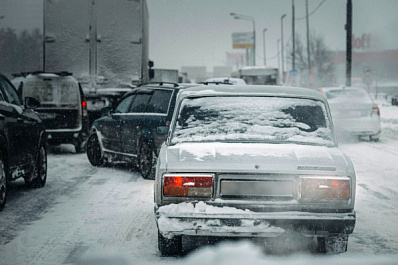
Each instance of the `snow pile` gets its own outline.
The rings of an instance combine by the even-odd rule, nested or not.
[[[200,201],[195,204],[188,202],[163,206],[158,209],[158,214],[160,214],[158,221],[159,230],[163,231],[163,233],[177,231],[192,230],[209,230],[217,233],[230,232],[248,233],[257,232],[265,232],[276,235],[282,234],[285,230],[279,227],[273,227],[267,222],[259,222],[253,219],[242,219],[240,227],[231,227],[222,224],[221,220],[217,218],[223,215],[228,216],[239,216],[239,214],[245,214],[248,216],[255,215],[255,213],[248,210],[243,210],[232,207],[218,207],[209,205],[202,201]],[[196,219],[195,222],[184,222],[178,218],[174,218],[171,216],[177,216],[188,217],[196,214],[208,214],[214,216],[215,218]]]

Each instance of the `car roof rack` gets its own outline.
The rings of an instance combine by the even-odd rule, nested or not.
[[[142,83],[137,86],[140,87],[146,85],[153,85],[158,84],[159,86],[163,86],[164,84],[173,85],[173,87],[179,87],[179,84],[178,83],[168,82],[149,82],[145,83]]]
[[[217,82],[214,81],[210,82],[199,82],[199,84],[208,85],[212,84],[219,85],[233,85],[232,83],[228,82]]]

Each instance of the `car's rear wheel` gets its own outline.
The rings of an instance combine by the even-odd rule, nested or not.
[[[76,153],[84,153],[86,150],[86,143],[84,141],[80,140],[78,140],[74,145]]]
[[[348,235],[338,235],[334,236],[317,237],[318,242],[318,246],[317,251],[320,253],[342,253],[347,251],[348,241]]]
[[[148,143],[147,141],[142,141],[140,147],[140,151],[139,155],[138,160],[139,169],[143,178],[146,179],[154,179],[155,177],[156,156],[156,155],[153,149]]]
[[[98,138],[96,134],[91,134],[88,139],[87,142],[86,148],[87,150],[87,156],[90,163],[94,166],[100,166],[104,163],[102,154],[101,149]]]
[[[6,203],[7,195],[7,180],[5,168],[3,161],[3,159],[0,155],[0,210],[1,212],[4,208]]]
[[[25,178],[25,183],[28,187],[35,188],[40,188],[44,186],[46,182],[47,172],[47,153],[46,148],[44,143],[40,143],[40,145],[36,160],[35,166],[32,173],[30,178]]]
[[[165,237],[158,231],[158,248],[162,256],[176,256],[181,255],[182,251],[182,236],[174,236],[173,238],[169,239]]]
[[[377,135],[373,135],[369,136],[370,141],[377,142],[379,141],[380,136],[378,133]]]

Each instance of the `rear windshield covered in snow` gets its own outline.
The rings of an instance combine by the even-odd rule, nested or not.
[[[35,98],[40,101],[42,106],[59,106],[78,107],[80,103],[79,98],[78,84],[73,82],[67,82],[63,83],[55,82],[27,82],[23,90],[23,97],[31,97]]]
[[[370,99],[367,93],[364,91],[360,89],[340,89],[336,90],[329,90],[324,92],[324,94],[328,100],[334,99],[352,101],[350,100],[357,99],[361,99],[361,101],[365,101]]]
[[[218,97],[187,98],[183,100],[179,109],[179,113],[174,132],[171,139],[172,144],[184,142],[256,142],[279,143],[295,143],[334,146],[334,139],[326,113],[324,103],[315,100],[279,97],[262,97],[258,96],[242,97]]]

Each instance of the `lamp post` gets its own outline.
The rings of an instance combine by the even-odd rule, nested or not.
[[[277,42],[277,48],[278,62],[278,71],[280,71],[280,61],[279,50],[281,39],[278,39]],[[279,80],[278,81],[279,83]]]
[[[264,28],[263,31],[263,49],[264,61],[264,65],[266,65],[266,55],[265,40],[265,33],[267,30],[267,28]]]
[[[286,14],[283,14],[281,17],[281,54],[282,70],[282,79],[283,83],[285,83],[284,66],[284,49],[283,32],[283,20],[286,16]]]
[[[254,66],[256,65],[255,60],[256,41],[255,28],[255,21],[253,17],[245,15],[238,14],[234,13],[230,13],[231,16],[234,16],[235,19],[239,19],[252,21],[253,25],[253,44],[252,63]]]

